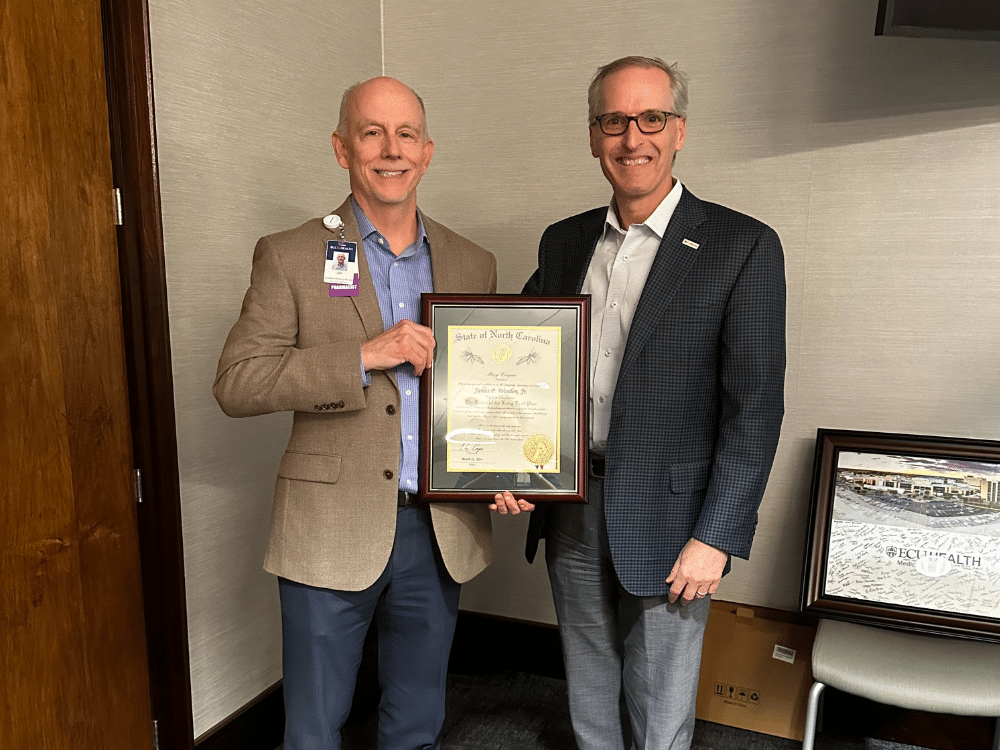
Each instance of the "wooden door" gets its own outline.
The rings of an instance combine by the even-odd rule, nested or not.
[[[153,747],[142,607],[113,205],[107,107],[99,0],[6,0],[0,9],[0,343],[0,379],[2,383],[0,459],[3,492],[0,523],[0,746],[14,748],[140,750]]]

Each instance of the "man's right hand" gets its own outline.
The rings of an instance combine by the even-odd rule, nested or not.
[[[535,505],[523,499],[516,499],[514,495],[508,491],[495,494],[495,502],[489,505],[490,510],[505,516],[508,512],[513,515],[517,515],[521,512],[530,512],[534,510]]]
[[[389,370],[405,362],[413,364],[415,376],[420,376],[425,368],[431,368],[435,343],[431,329],[409,320],[405,318],[383,333],[361,345],[361,354],[362,364],[365,370]]]

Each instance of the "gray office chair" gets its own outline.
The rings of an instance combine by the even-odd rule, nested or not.
[[[813,684],[809,694],[803,750],[813,750],[820,696],[827,685],[843,691],[889,705],[923,711],[961,715],[1000,717],[1000,644],[966,640],[897,631],[832,620],[820,620],[812,652]],[[993,749],[1000,750],[1000,727],[994,731]]]

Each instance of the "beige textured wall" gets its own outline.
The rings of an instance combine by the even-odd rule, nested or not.
[[[203,734],[280,679],[280,620],[275,579],[261,570],[277,466],[288,435],[290,417],[286,414],[236,421],[224,416],[212,397],[211,386],[223,341],[237,316],[248,282],[254,244],[259,235],[289,228],[338,205],[348,190],[346,176],[334,159],[330,141],[344,87],[382,71],[379,0],[326,2],[290,0],[280,3],[251,0],[150,0],[150,24],[179,448],[195,735]]]
[[[1000,432],[997,386],[1000,303],[1000,43],[873,37],[876,3],[857,0],[763,0],[757,3],[624,0],[620,3],[514,0],[502,4],[449,0],[424,5],[385,0],[386,72],[409,81],[426,99],[437,151],[420,190],[424,209],[498,254],[501,264],[501,291],[516,291],[532,271],[539,233],[555,220],[607,202],[611,193],[587,147],[585,89],[597,65],[626,54],[649,54],[680,62],[693,78],[687,142],[674,171],[695,194],[756,216],[777,228],[785,246],[788,288],[787,417],[750,562],[738,561],[720,589],[719,598],[789,609],[796,608],[815,430],[818,426],[995,438]],[[497,519],[498,563],[464,589],[463,607],[520,618],[553,621],[543,564],[527,567],[521,554],[524,522]]]

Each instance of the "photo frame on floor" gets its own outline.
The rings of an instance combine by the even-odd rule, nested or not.
[[[1000,641],[1000,501],[1000,442],[958,438],[826,429],[817,430],[808,533],[800,601],[801,610],[825,617],[981,640]]]

